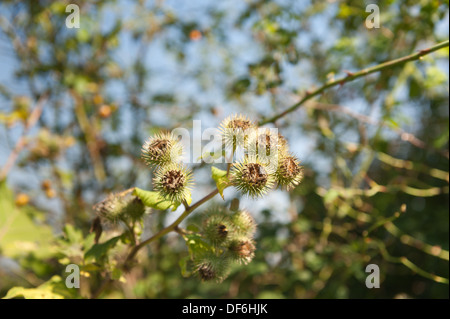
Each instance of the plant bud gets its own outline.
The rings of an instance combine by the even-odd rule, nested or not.
[[[100,202],[95,205],[94,208],[99,217],[103,219],[112,223],[116,223],[120,220],[123,220],[125,216],[124,213],[124,209],[127,204],[120,195],[116,194],[110,194],[107,198]]]
[[[23,206],[27,205],[29,203],[30,199],[28,195],[23,193],[21,193],[17,195],[15,199],[15,204],[20,207]]]
[[[229,218],[221,212],[217,214],[212,214],[204,220],[203,225],[203,229],[206,240],[207,238],[214,246],[218,246],[224,243],[229,239],[230,235],[230,230],[232,229]]]
[[[223,281],[228,275],[229,270],[230,266],[228,257],[222,256],[217,256],[211,252],[203,256],[200,261],[197,261],[196,272],[203,281],[209,281],[214,280],[219,283]]]
[[[130,217],[132,220],[136,221],[140,219],[144,214],[146,210],[146,207],[142,202],[140,198],[134,196],[133,195],[129,201],[128,199],[128,203],[124,208],[124,213],[125,215]]]

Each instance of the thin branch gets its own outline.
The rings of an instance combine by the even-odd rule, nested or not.
[[[173,223],[160,231],[156,234],[144,241],[134,246],[126,258],[122,266],[124,270],[128,270],[130,262],[131,262],[139,250],[151,242],[156,240],[160,238],[169,232],[174,231],[180,234],[186,233],[186,231],[177,226],[191,213],[197,208],[212,198],[218,193],[217,187],[216,189],[194,204],[193,206],[185,205],[187,208],[183,214]],[[92,294],[91,299],[96,299],[114,280],[108,277],[109,278],[104,279],[97,291]]]
[[[26,145],[26,136],[31,128],[36,124],[42,113],[43,107],[48,98],[48,94],[43,94],[39,99],[36,104],[36,105],[26,123],[22,135],[17,142],[13,150],[9,156],[7,161],[5,165],[2,169],[0,173],[0,181],[3,181],[7,176],[10,170],[14,165],[15,162],[20,153]]]
[[[160,238],[170,232],[175,231],[180,223],[190,214],[197,208],[215,196],[219,192],[217,188],[193,205],[188,207],[178,219],[170,225],[161,230],[157,233],[151,237],[135,246],[132,249],[126,258],[124,265],[125,270],[139,250],[151,242],[156,240]]]
[[[440,258],[444,260],[449,261],[449,251],[444,249],[440,246],[436,245],[430,245],[409,235],[405,234],[396,226],[392,222],[388,222],[383,225],[386,230],[394,236],[400,239],[401,242],[405,244],[420,250],[430,255]]]
[[[307,101],[320,94],[327,89],[338,85],[342,85],[346,83],[369,74],[379,72],[408,62],[417,60],[426,55],[438,50],[449,46],[449,41],[447,40],[432,47],[425,49],[404,57],[393,60],[371,67],[359,71],[354,73],[348,72],[346,76],[329,82],[317,89],[311,92],[308,92],[301,100],[282,112],[270,118],[261,120],[258,125],[263,125],[268,123],[272,123],[284,116],[296,110]]]
[[[412,145],[419,148],[423,149],[427,149],[438,153],[448,159],[449,158],[449,154],[448,150],[441,150],[427,144],[412,134],[405,131],[401,127],[396,127],[384,121],[378,121],[373,119],[368,116],[355,112],[346,107],[340,105],[315,102],[311,101],[311,103],[307,103],[304,107],[320,110],[330,111],[333,112],[337,112],[348,115],[353,118],[354,118],[360,122],[365,123],[372,125],[382,126],[388,128],[394,132],[404,141],[408,142]]]
[[[379,241],[374,242],[378,244],[379,250],[384,259],[389,262],[402,264],[414,272],[421,276],[429,279],[438,283],[449,284],[449,279],[439,276],[422,269],[413,263],[407,258],[405,256],[397,257],[390,255],[386,248],[385,244]]]

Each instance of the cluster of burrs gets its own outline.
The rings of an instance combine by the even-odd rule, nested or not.
[[[301,182],[303,175],[303,170],[297,157],[290,152],[287,140],[276,129],[259,127],[247,117],[240,115],[233,115],[223,120],[219,127],[219,139],[222,145],[219,156],[228,160],[227,172],[219,170],[222,177],[217,177],[212,169],[213,178],[217,184],[217,192],[228,186],[234,186],[243,194],[253,198],[261,197],[276,186],[289,191]],[[220,282],[227,277],[233,263],[247,264],[253,259],[255,252],[255,244],[254,237],[256,225],[251,215],[245,210],[234,208],[225,208],[215,207],[203,215],[202,221],[194,233],[196,237],[190,240],[191,232],[182,232],[190,248],[190,256],[194,266],[193,271],[204,281],[214,280]],[[181,163],[183,148],[181,141],[172,133],[164,132],[155,135],[146,140],[142,148],[142,156],[147,165],[155,169],[153,182],[154,190],[161,199],[172,202],[173,208],[183,204],[189,209],[193,179],[191,170]],[[145,205],[135,193],[124,192],[117,194],[113,194],[95,206],[99,216],[112,222],[121,221],[131,229],[145,212]]]
[[[238,210],[234,211],[220,207],[216,207],[209,210],[203,217],[199,226],[199,230],[202,237],[204,249],[200,249],[194,250],[192,258],[195,266],[195,271],[202,280],[207,281],[213,280],[219,282],[223,281],[228,276],[232,263],[247,264],[253,259],[255,251],[255,243],[253,237],[256,230],[256,224],[252,216],[245,210]]]
[[[254,198],[263,196],[276,185],[283,189],[290,190],[300,183],[303,177],[303,170],[298,158],[290,152],[288,142],[276,129],[268,128],[260,128],[247,117],[240,115],[233,115],[223,120],[219,127],[223,150],[222,154],[231,153],[231,158],[242,149],[244,156],[236,162],[232,164],[229,178],[230,184],[234,186],[244,194]],[[142,157],[149,166],[158,167],[155,173],[154,184],[155,190],[159,192],[161,196],[175,202],[181,203],[190,196],[190,187],[192,183],[192,171],[179,162],[183,149],[179,140],[171,133],[162,133],[151,137],[145,142],[142,148]]]
[[[263,196],[276,185],[283,189],[290,190],[300,183],[303,177],[303,170],[299,160],[296,156],[289,151],[289,146],[287,140],[279,133],[277,129],[263,128],[259,128],[256,124],[246,117],[241,115],[233,115],[224,120],[220,126],[220,130],[224,147],[233,154],[242,148],[244,156],[236,163],[232,165],[230,180],[233,185],[243,193],[253,198]]]

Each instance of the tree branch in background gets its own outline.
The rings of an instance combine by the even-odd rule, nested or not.
[[[384,121],[378,121],[371,118],[363,114],[357,113],[346,107],[340,105],[323,103],[311,101],[304,105],[309,108],[320,110],[330,111],[345,114],[359,121],[359,122],[386,127],[390,129],[394,132],[399,135],[402,140],[408,142],[417,148],[426,149],[436,152],[445,157],[449,160],[449,152],[446,150],[440,150],[432,146],[427,144],[412,134],[407,132],[401,128],[391,125]]]
[[[354,73],[347,72],[347,76],[331,81],[317,89],[311,92],[307,91],[306,95],[301,100],[282,112],[268,119],[264,119],[259,122],[259,125],[262,125],[274,122],[284,116],[296,110],[307,101],[320,94],[327,89],[339,85],[341,85],[372,73],[380,72],[384,70],[392,68],[392,67],[404,64],[408,62],[417,60],[426,55],[438,50],[449,46],[449,42],[448,40],[427,49],[421,50],[413,54],[364,69]]]
[[[75,107],[75,112],[80,128],[84,134],[87,146],[93,165],[94,172],[96,179],[100,182],[105,181],[106,175],[103,163],[101,159],[100,151],[98,146],[96,133],[91,122],[88,117],[85,111],[82,98],[74,91],[72,89],[71,94],[74,99]]]
[[[7,176],[12,167],[13,167],[16,160],[20,153],[26,145],[26,136],[31,128],[36,124],[42,113],[43,107],[48,98],[48,94],[43,94],[36,103],[35,107],[31,113],[25,125],[22,135],[17,142],[13,150],[9,156],[5,165],[2,169],[0,173],[0,182],[4,180]]]

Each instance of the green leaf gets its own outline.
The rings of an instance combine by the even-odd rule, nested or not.
[[[53,276],[50,280],[39,286],[35,288],[14,287],[10,289],[6,295],[3,299],[10,299],[15,298],[22,297],[26,299],[64,299],[65,295],[68,297],[72,297],[66,289],[62,289],[63,282],[60,276]]]
[[[324,196],[324,202],[328,204],[333,202],[339,196],[339,192],[333,189],[330,189]]]
[[[213,250],[211,246],[206,242],[203,239],[199,234],[186,234],[184,237],[187,246],[191,257],[197,256]]]
[[[117,280],[124,283],[126,282],[125,276],[124,278],[122,271],[118,268],[114,268],[111,273],[111,277],[113,280]]]
[[[69,242],[73,244],[76,243],[80,243],[84,240],[83,239],[82,231],[78,229],[75,229],[73,225],[69,224],[66,224],[64,227],[64,232],[66,235]]]
[[[90,249],[95,243],[95,233],[91,233],[84,239],[83,246],[84,250],[86,251]]]
[[[82,43],[84,43],[88,41],[90,37],[89,31],[85,29],[79,29],[76,35],[77,39]]]
[[[227,153],[223,150],[222,152],[216,152],[210,151],[204,152],[201,156],[196,159],[198,160],[202,160],[208,163],[210,163],[225,156],[226,154]]]
[[[188,278],[193,273],[190,271],[188,271],[187,266],[188,261],[189,263],[190,257],[188,256],[184,256],[186,257],[181,258],[179,262],[179,265],[181,269],[181,274],[184,278]]]
[[[186,229],[191,232],[199,232],[200,230],[198,226],[193,224],[189,224],[191,225],[188,225]]]
[[[169,200],[163,198],[158,192],[152,191],[147,191],[136,187],[133,192],[133,195],[139,197],[145,206],[160,210],[166,210],[172,207],[177,207],[182,203],[175,203]]]
[[[173,202],[172,205],[172,211],[174,211],[183,203],[177,202]],[[192,197],[190,192],[187,195],[186,202],[189,206],[192,202]]]
[[[390,118],[387,119],[387,124],[392,128],[396,129],[400,128],[400,126],[394,119]]]
[[[224,189],[228,187],[229,186],[229,182],[226,171],[219,169],[213,166],[211,167],[212,177],[213,179],[216,183],[217,188],[219,192],[223,199],[224,199],[223,193]]]
[[[2,255],[12,258],[25,255],[32,252],[38,258],[46,258],[52,256],[55,252],[52,245],[53,234],[51,229],[48,225],[42,224],[32,219],[30,215],[37,215],[41,212],[30,206],[17,207],[14,202],[14,197],[11,191],[7,186],[5,181],[0,182],[0,250]]]
[[[84,258],[87,260],[90,258],[93,258],[98,261],[107,254],[109,250],[113,248],[117,243],[121,237],[122,236],[116,236],[103,243],[99,244],[94,244],[85,254]]]
[[[82,265],[80,268],[81,271],[88,272],[92,272],[101,271],[102,269],[102,268],[95,264],[89,263],[90,264]]]

